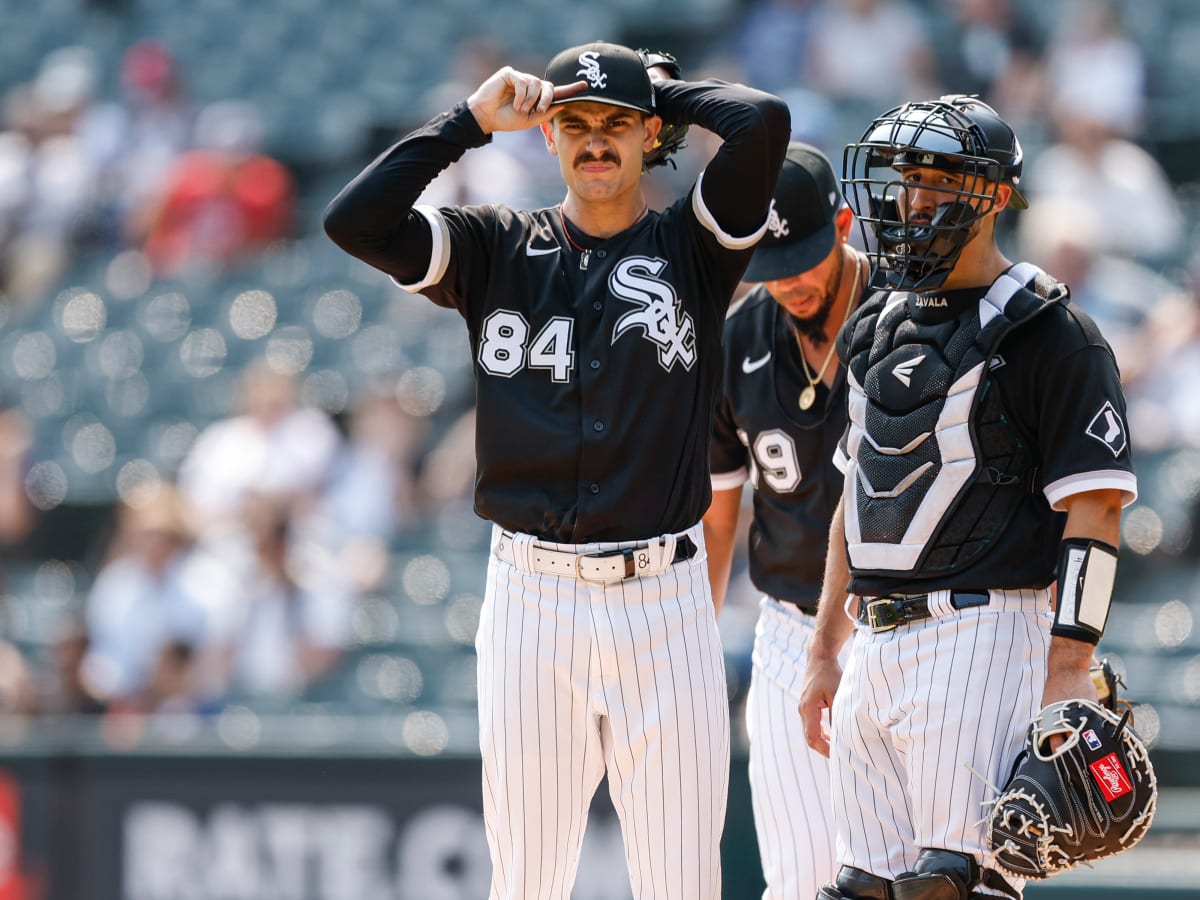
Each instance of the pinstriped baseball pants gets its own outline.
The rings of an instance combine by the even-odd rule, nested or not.
[[[590,801],[605,773],[622,829],[632,891],[636,900],[717,900],[720,896],[720,840],[725,816],[729,771],[729,716],[723,656],[712,605],[701,527],[688,530],[701,552],[674,565],[661,575],[604,584],[530,572],[517,552],[516,566],[492,556],[477,641],[484,818],[493,868],[490,900],[567,900],[574,884]],[[618,548],[621,544],[560,545],[542,545],[577,552]]]
[[[748,772],[756,833],[766,886],[761,900],[786,900],[815,898],[820,885],[832,881],[836,868],[828,760],[808,747],[798,709],[814,620],[794,606],[765,597],[761,601],[752,656],[751,682],[746,708],[747,731],[750,741]]]
[[[839,861],[889,879],[912,869],[920,848],[941,848],[985,859],[986,828],[983,803],[994,794],[973,769],[995,786],[1004,783],[1023,741],[1028,725],[1040,706],[1050,639],[1049,591],[1045,590],[992,591],[989,606],[954,610],[944,590],[929,595],[933,617],[877,634],[859,626],[832,710],[831,772]],[[1024,882],[1011,882],[1020,891]]]

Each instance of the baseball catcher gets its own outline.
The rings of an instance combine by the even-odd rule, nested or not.
[[[687,146],[684,140],[689,128],[686,123],[669,122],[665,119],[652,149],[643,155],[643,168],[645,172],[653,168],[670,164],[673,169],[677,167],[672,155]],[[678,80],[682,79],[682,72],[675,56],[667,52],[638,49],[637,53],[651,77],[652,81],[657,80],[655,70],[660,68],[667,78]]]
[[[988,838],[996,867],[1008,874],[1025,879],[1039,879],[1122,852],[1138,843],[1151,825],[1157,797],[1156,778],[1144,743],[1132,728],[1132,709],[1115,695],[1119,679],[1104,660],[1093,668],[1093,677],[1103,677],[1109,690],[1099,705],[1083,699],[1049,704],[1033,720],[1008,782],[990,806]],[[1051,746],[1055,735],[1064,738],[1056,749]]]

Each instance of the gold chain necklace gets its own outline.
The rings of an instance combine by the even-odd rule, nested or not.
[[[817,396],[816,385],[821,382],[824,373],[836,350],[836,339],[831,343],[831,347],[817,373],[813,376],[806,359],[799,330],[792,324],[792,329],[799,351],[805,378],[809,384],[800,392],[798,402],[801,410],[808,411],[814,404]],[[845,324],[854,305],[854,293],[858,288],[861,272],[861,258],[855,253],[855,269],[851,294],[847,299],[843,322]]]

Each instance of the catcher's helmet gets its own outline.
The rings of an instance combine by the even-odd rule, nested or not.
[[[925,102],[910,102],[885,112],[870,124],[859,141],[845,147],[842,180],[846,198],[853,208],[882,283],[877,286],[903,290],[930,290],[942,284],[971,235],[973,226],[996,205],[998,184],[1011,186],[1010,206],[1023,210],[1028,204],[1018,188],[1023,164],[1023,152],[1013,131],[992,108],[974,96],[956,94]],[[964,174],[964,181],[953,202],[941,204],[928,224],[906,222],[902,199],[903,185],[895,172],[913,165]]]

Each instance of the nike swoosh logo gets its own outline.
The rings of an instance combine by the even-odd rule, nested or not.
[[[761,368],[768,362],[771,357],[771,351],[768,352],[758,360],[751,360],[748,356],[744,358],[742,365],[742,369],[745,374],[749,374]]]
[[[526,243],[526,255],[530,257],[541,256],[558,252],[560,248],[556,246],[545,248],[534,248],[530,243]]]

